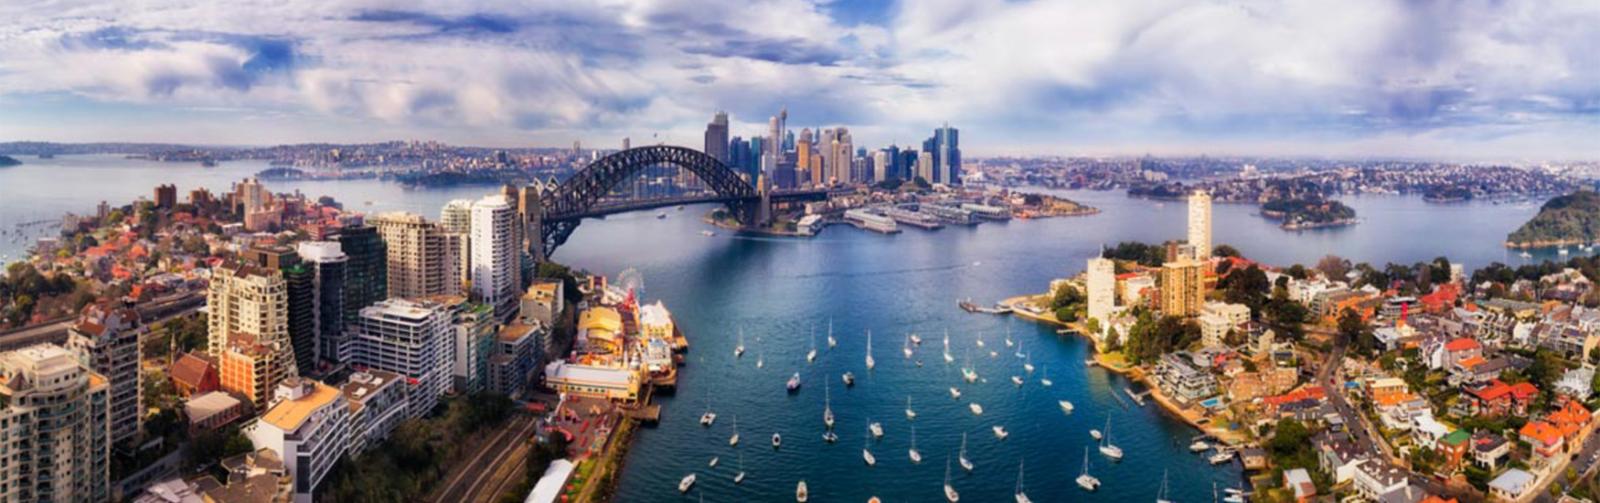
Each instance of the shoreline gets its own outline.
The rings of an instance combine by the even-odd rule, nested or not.
[[[1101,350],[1099,341],[1087,335],[1085,324],[1077,322],[1060,322],[1051,313],[1037,314],[1024,309],[1015,308],[1017,304],[1029,302],[1033,299],[1045,298],[1045,294],[1026,294],[1003,299],[1000,304],[1013,307],[1012,314],[1027,320],[1053,326],[1064,328],[1076,336],[1084,338],[1093,348],[1095,365],[1143,385],[1154,400],[1169,416],[1174,416],[1191,427],[1230,447],[1239,447],[1250,441],[1237,433],[1209,427],[1209,419],[1204,425],[1199,421],[1205,417],[1189,413],[1188,409],[1179,407],[1166,396],[1158,386],[1154,385],[1140,368],[1127,366],[1125,362],[1109,358],[1107,353]]]
[[[1594,241],[1575,238],[1570,239],[1546,240],[1522,241],[1504,241],[1504,247],[1510,249],[1529,250],[1549,248],[1562,248],[1572,246],[1580,247],[1585,246]]]

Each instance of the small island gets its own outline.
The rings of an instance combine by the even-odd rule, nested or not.
[[[0,155],[0,167],[7,167],[16,166],[22,164],[21,161],[9,156],[5,155]]]
[[[1337,200],[1310,197],[1269,200],[1261,205],[1261,215],[1267,218],[1282,221],[1280,227],[1286,230],[1300,230],[1351,225],[1357,223],[1355,210]]]
[[[1508,235],[1505,245],[1510,248],[1562,247],[1572,245],[1582,245],[1600,240],[1600,193],[1588,190],[1579,190],[1569,194],[1555,197],[1547,201],[1533,218]]]

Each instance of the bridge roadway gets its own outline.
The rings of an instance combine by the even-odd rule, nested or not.
[[[66,339],[68,329],[76,317],[58,318],[47,323],[0,332],[0,351],[6,351],[46,342],[63,343]],[[205,295],[201,292],[190,292],[157,299],[136,307],[143,319],[147,320],[145,324],[149,325],[194,312],[205,305]]]

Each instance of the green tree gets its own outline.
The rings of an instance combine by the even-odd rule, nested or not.
[[[1221,244],[1215,247],[1212,254],[1217,257],[1242,257],[1241,253],[1233,246],[1225,244]]]

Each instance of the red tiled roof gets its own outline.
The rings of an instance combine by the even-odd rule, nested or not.
[[[1509,385],[1499,380],[1493,380],[1490,385],[1476,389],[1469,389],[1468,392],[1478,396],[1481,400],[1492,401],[1509,396],[1517,400],[1526,400],[1539,393],[1537,387],[1527,382],[1520,382],[1514,385]]]
[[[1545,421],[1536,420],[1528,423],[1523,426],[1519,432],[1522,437],[1530,438],[1538,441],[1546,446],[1551,446],[1561,441],[1562,436],[1559,430]]]
[[[1475,339],[1462,337],[1450,341],[1446,344],[1445,349],[1452,352],[1469,350],[1474,349],[1480,349],[1481,345]]]

